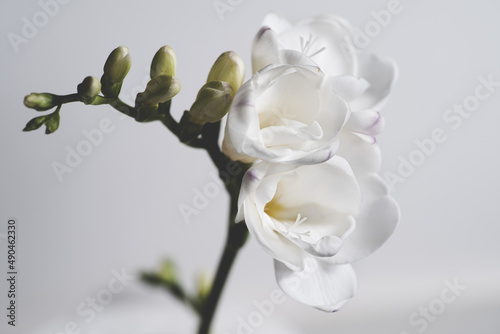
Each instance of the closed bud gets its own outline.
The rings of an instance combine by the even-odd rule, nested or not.
[[[177,61],[175,51],[169,46],[162,46],[156,53],[152,61],[150,72],[151,79],[158,76],[165,75],[174,77],[176,72]]]
[[[245,72],[244,64],[242,60],[236,53],[232,51],[228,51],[220,55],[214,64],[210,72],[208,77],[207,82],[216,81],[222,81],[226,82],[230,84],[233,90],[233,96],[243,83]]]
[[[40,116],[32,119],[28,122],[23,130],[24,131],[31,131],[35,130],[39,128],[44,124],[45,120],[47,117],[45,114],[44,116]]]
[[[116,98],[119,94],[121,90],[122,84],[122,82],[118,83],[114,83],[105,75],[103,75],[100,80],[101,84],[101,89],[104,96],[108,98]]]
[[[101,83],[97,77],[87,76],[77,87],[77,91],[82,101],[86,104],[90,104],[94,101],[97,96],[101,91]]]
[[[120,46],[113,50],[108,57],[104,66],[104,75],[113,83],[119,83],[123,82],[131,67],[131,59],[128,48],[124,46]]]
[[[207,273],[202,273],[198,275],[197,290],[199,301],[203,304],[204,304],[208,297],[211,291],[213,284],[213,280],[211,276]]]
[[[150,106],[165,102],[171,99],[178,94],[181,88],[180,83],[178,79],[174,77],[166,75],[161,75],[156,77],[155,77],[149,81],[144,92],[137,95],[136,101],[136,105],[146,105]]]
[[[56,106],[56,100],[54,95],[49,93],[32,93],[24,98],[24,103],[26,107],[40,111],[45,111],[50,109]]]
[[[171,284],[177,284],[178,281],[177,276],[177,272],[175,264],[170,260],[165,260],[162,264],[159,274],[159,276],[162,280]]]
[[[60,121],[60,115],[58,111],[57,111],[53,113],[49,115],[48,115],[45,121],[46,129],[45,133],[48,134],[55,132],[58,129]]]
[[[190,110],[189,109],[190,121],[198,124],[213,123],[222,119],[227,113],[232,101],[234,91],[229,83],[221,81],[210,81],[203,86],[198,93],[197,97]]]

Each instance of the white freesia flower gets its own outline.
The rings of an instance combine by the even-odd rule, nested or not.
[[[338,148],[338,134],[346,122],[350,114],[350,108],[345,99],[361,95],[369,85],[364,80],[355,78],[333,77],[326,75],[316,67],[305,65],[269,65],[257,73],[238,90],[228,115],[223,147],[224,153],[232,159],[250,163],[260,159],[265,161],[300,164],[314,164],[323,162],[331,158]],[[293,57],[300,54],[296,52],[289,52],[289,59]]]
[[[397,66],[391,59],[384,59],[371,55],[358,55],[353,41],[354,37],[353,29],[349,22],[342,18],[334,16],[323,16],[304,20],[294,25],[273,13],[269,13],[264,20],[263,26],[255,38],[252,50],[253,71],[256,71],[270,64],[277,63],[289,63],[291,59],[288,55],[294,52],[300,53],[301,57],[297,56],[293,57],[293,63],[297,64],[305,60],[309,65],[312,61],[325,73],[336,77],[341,88],[336,91],[347,103],[351,111],[350,118],[338,134],[340,146],[336,154],[345,157],[353,166],[354,172],[377,172],[380,166],[380,153],[375,137],[383,128],[384,120],[379,112],[387,100],[393,84],[397,76]],[[353,85],[351,82],[362,80],[368,84],[362,91],[358,89],[354,90],[350,89]]]
[[[239,199],[239,210],[237,221],[245,220],[250,232],[275,260],[275,270],[278,283],[282,290],[296,300],[325,311],[336,311],[353,296],[356,288],[356,277],[350,263],[369,255],[383,244],[392,233],[399,219],[399,209],[394,200],[388,196],[388,190],[381,178],[375,173],[354,173],[349,163],[343,157],[335,156],[326,162],[315,165],[306,165],[294,168],[289,165],[260,162],[251,167],[244,177]]]

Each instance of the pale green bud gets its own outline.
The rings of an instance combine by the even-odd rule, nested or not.
[[[220,55],[214,64],[210,72],[208,77],[207,82],[216,81],[223,81],[229,83],[233,89],[233,96],[243,83],[245,72],[244,64],[242,60],[236,53],[232,51],[228,51]]]
[[[131,67],[131,58],[129,54],[129,49],[124,46],[119,46],[111,52],[111,53],[108,57],[104,66],[104,75],[113,83],[119,83],[123,82]]]
[[[198,124],[213,123],[222,119],[227,113],[231,104],[233,96],[233,88],[229,83],[221,81],[210,81],[203,86],[199,91],[196,99],[189,111],[191,117],[190,121]]]
[[[198,275],[197,284],[197,288],[198,297],[201,303],[204,303],[208,297],[211,291],[213,284],[213,278],[207,273],[202,273]]]
[[[165,282],[177,284],[178,279],[177,278],[177,272],[175,264],[171,260],[167,260],[162,263],[162,264],[161,268],[159,272],[159,277]]]
[[[86,104],[90,104],[94,101],[97,96],[101,91],[101,83],[97,77],[87,76],[77,87],[77,91],[82,101]]]
[[[24,103],[26,107],[40,111],[45,111],[50,109],[56,106],[56,100],[54,95],[49,93],[32,93],[24,98]]]
[[[178,94],[181,88],[180,83],[178,79],[174,77],[165,75],[160,75],[150,80],[146,87],[145,91],[137,95],[136,101],[136,105],[156,105],[167,101],[171,99]]]
[[[165,75],[174,77],[176,72],[177,61],[175,51],[169,46],[162,46],[156,53],[152,61],[150,73],[151,78],[154,78],[158,76]]]

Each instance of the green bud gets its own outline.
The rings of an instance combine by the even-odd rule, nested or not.
[[[45,111],[50,109],[56,106],[56,100],[54,95],[49,93],[32,93],[24,98],[24,103],[26,107],[40,111]]]
[[[162,46],[156,53],[152,61],[150,75],[152,79],[158,76],[165,75],[174,77],[176,72],[177,61],[176,56],[173,49],[169,46]]]
[[[58,128],[59,127],[60,119],[59,110],[57,110],[57,111],[47,116],[46,120],[45,121],[46,129],[45,133],[48,134],[55,132]]]
[[[176,284],[178,280],[177,277],[177,271],[174,263],[170,260],[165,260],[162,264],[161,268],[158,274],[161,279],[165,282],[172,283]]]
[[[101,84],[101,89],[104,96],[108,98],[116,98],[119,94],[121,90],[122,84],[122,82],[118,83],[114,83],[105,75],[103,75],[100,80]]]
[[[207,82],[216,81],[223,81],[229,83],[233,89],[233,96],[243,83],[245,72],[244,64],[242,60],[236,53],[232,51],[228,51],[220,55],[212,67],[208,77]]]
[[[207,273],[202,273],[198,275],[197,284],[197,288],[198,298],[202,304],[204,304],[210,293],[213,285],[213,280],[211,276]]]
[[[191,121],[198,124],[213,123],[222,119],[228,113],[233,97],[233,89],[229,83],[221,81],[210,81],[203,86],[199,91],[196,99],[189,111],[191,117]]]
[[[111,53],[108,57],[104,66],[104,75],[113,83],[119,83],[123,82],[131,67],[131,59],[128,48],[124,46],[119,46],[111,52]]]
[[[149,81],[144,92],[137,95],[136,101],[136,105],[146,105],[150,106],[165,102],[171,99],[178,94],[181,88],[180,83],[178,79],[174,77],[166,75],[161,75],[156,77],[155,77]]]
[[[94,101],[101,90],[101,85],[100,81],[96,77],[88,76],[77,87],[77,91],[82,101],[86,104],[90,104]]]
[[[40,116],[32,119],[28,122],[23,130],[24,131],[31,131],[35,130],[39,128],[43,125],[45,120],[47,116],[45,114],[44,116]]]

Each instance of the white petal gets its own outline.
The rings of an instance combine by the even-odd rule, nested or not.
[[[350,263],[365,257],[369,255],[379,248],[391,235],[397,226],[400,216],[400,211],[398,206],[394,199],[389,196],[387,186],[381,177],[376,174],[372,174],[359,179],[362,195],[362,205],[360,214],[356,219],[356,227],[344,243],[341,249],[335,256],[330,259],[331,263]]]
[[[237,160],[249,163],[253,162],[257,159],[253,156],[248,156],[242,152],[242,148],[245,144],[247,137],[256,137],[259,131],[259,122],[258,115],[255,109],[255,95],[253,82],[249,80],[241,86],[236,94],[228,114],[223,143],[223,152],[233,160]]]
[[[393,85],[397,78],[398,72],[397,65],[393,60],[385,58],[380,58],[373,55],[361,58],[360,72],[359,76],[367,80],[370,84],[370,86],[365,93],[351,104],[352,110],[356,111],[370,108],[380,110],[387,101]]]
[[[383,118],[380,113],[372,109],[366,109],[360,111],[352,112],[350,117],[344,128],[346,130],[372,136],[376,135],[380,133],[384,126],[385,122]]]
[[[290,269],[284,264],[278,261],[274,260],[276,280],[279,286],[287,295],[300,302],[327,312],[334,312],[338,310],[349,300],[354,296],[356,290],[357,282],[356,275],[351,265],[332,265],[319,261],[313,259],[309,259],[308,264],[303,271],[294,271]]]
[[[326,163],[313,165],[302,166],[296,169],[294,173],[283,177],[280,181],[280,186],[276,191],[276,200],[285,208],[300,208],[308,203],[312,203],[329,208],[333,212],[354,215],[358,213],[361,196],[358,184],[349,165],[345,160],[338,156],[335,156]],[[314,214],[314,212],[300,212],[304,216],[308,216]],[[291,214],[294,221],[298,212]]]
[[[346,159],[350,164],[352,169],[356,175],[360,175],[377,172],[379,171],[381,163],[381,155],[379,146],[377,145],[375,137],[358,134],[342,129],[339,134],[340,140],[340,147],[336,154]]]
[[[263,26],[259,31],[254,39],[252,47],[252,68],[254,73],[267,66],[271,64],[276,64],[281,62],[278,41],[277,33],[267,26]]]
[[[360,96],[368,89],[370,85],[365,79],[352,76],[333,76],[328,78],[331,81],[332,89],[338,95],[342,97],[345,101],[350,102],[354,100]]]

